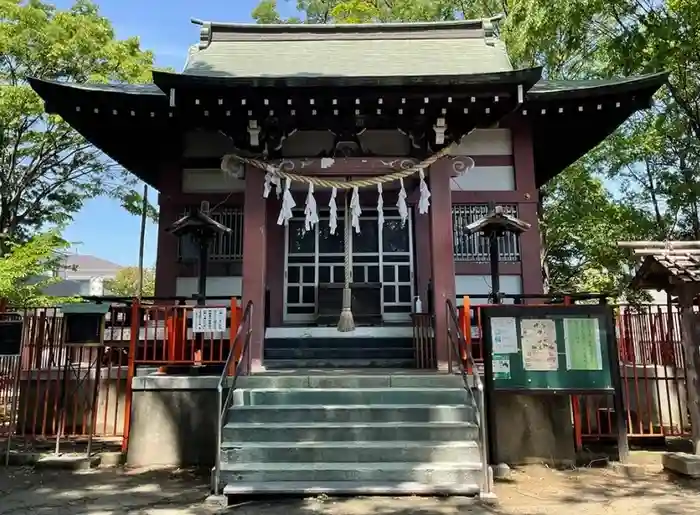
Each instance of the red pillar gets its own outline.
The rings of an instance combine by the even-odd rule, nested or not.
[[[450,161],[443,159],[431,167],[429,176],[430,180],[431,202],[429,213],[430,219],[430,241],[432,272],[432,281],[434,297],[435,332],[436,357],[439,370],[449,370],[449,343],[447,335],[447,319],[446,300],[450,299],[455,302],[455,270],[453,250],[453,237],[450,180],[452,169]]]
[[[527,294],[541,294],[543,287],[540,251],[541,247],[540,234],[538,222],[538,204],[539,196],[535,181],[535,166],[534,162],[532,132],[530,125],[521,120],[512,127],[514,168],[517,182],[516,186],[522,200],[519,201],[518,210],[519,218],[531,224],[531,228],[520,236],[522,272],[522,293]]]
[[[253,370],[259,370],[263,368],[264,317],[265,309],[265,292],[267,252],[266,208],[267,200],[262,197],[264,182],[264,172],[250,166],[246,170],[245,181],[243,245],[242,284],[243,308],[250,300],[255,305],[251,322],[252,326],[252,336],[249,349],[251,366]]]
[[[160,193],[159,198],[159,215],[158,228],[157,251],[155,275],[155,297],[174,297],[176,294],[176,283],[178,272],[177,254],[178,254],[178,239],[170,233],[166,231],[179,217],[179,212],[180,208],[172,202],[168,195]]]

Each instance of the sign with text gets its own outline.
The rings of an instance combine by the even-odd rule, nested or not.
[[[517,305],[500,305],[483,308],[481,314],[484,333],[486,375],[490,381],[491,389],[505,391],[576,392],[612,392],[617,355],[612,311],[608,306],[594,305],[561,305],[539,306]]]
[[[195,307],[193,310],[193,316],[192,329],[194,333],[222,332],[226,331],[227,309],[226,307]]]

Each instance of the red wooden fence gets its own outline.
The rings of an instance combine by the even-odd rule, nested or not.
[[[235,298],[226,304],[228,316],[228,331],[196,339],[191,330],[192,307],[157,304],[112,305],[108,313],[105,334],[106,351],[101,361],[97,409],[92,415],[95,435],[103,437],[127,437],[130,407],[130,386],[137,367],[161,367],[167,365],[224,364],[232,337],[240,323],[241,309]],[[0,357],[0,438],[14,428],[18,437],[29,439],[41,439],[55,437],[59,421],[58,412],[67,373],[73,383],[72,394],[65,406],[65,436],[83,437],[90,426],[88,396],[96,374],[95,351],[88,348],[65,348],[62,339],[62,316],[59,308],[43,308],[16,310],[6,309],[23,317],[24,329],[19,381],[15,382],[15,358]],[[618,307],[617,327],[627,420],[630,437],[663,437],[688,435],[690,431],[687,409],[686,382],[677,311],[667,313],[665,306],[646,306],[635,310]],[[615,438],[614,411],[609,396],[576,396],[573,400],[576,433],[579,440]],[[467,307],[472,316],[466,318],[464,308],[460,306],[460,324],[476,361],[483,361],[479,304]],[[14,420],[12,414],[13,400],[17,402]],[[426,364],[435,357],[425,356]],[[66,373],[66,363],[73,364]]]
[[[13,313],[21,317],[24,323],[18,381],[16,370],[17,358],[0,357],[0,438],[12,431],[19,439],[48,439],[56,436],[60,421],[60,405],[64,406],[62,435],[69,437],[85,437],[92,426],[97,437],[127,437],[130,412],[131,382],[137,367],[161,367],[165,365],[208,365],[223,364],[228,354],[231,336],[235,334],[240,320],[241,310],[235,297],[225,304],[227,311],[227,331],[220,333],[206,334],[197,339],[191,330],[192,306],[141,304],[134,300],[130,305],[112,304],[106,316],[104,340],[106,348],[99,365],[97,361],[98,352],[93,348],[76,346],[66,347],[62,337],[62,312],[56,307],[16,309],[5,307],[5,313]],[[92,425],[88,420],[94,383],[99,368],[99,377],[97,409],[92,413]],[[17,401],[14,417],[12,411],[13,401]]]
[[[689,436],[690,432],[690,422],[687,407],[686,378],[684,356],[680,338],[680,318],[677,310],[668,311],[666,306],[648,305],[635,308],[623,306],[616,307],[616,324],[623,391],[629,437],[637,438],[656,438]],[[577,441],[608,439],[616,439],[615,414],[611,396],[601,395],[581,395],[572,397],[572,411]],[[466,310],[472,313],[466,317],[464,306],[459,307],[462,330],[465,335],[472,334],[470,344],[476,362],[483,362],[483,347],[481,339],[480,305],[469,305]]]

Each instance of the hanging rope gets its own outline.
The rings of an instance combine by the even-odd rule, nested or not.
[[[354,317],[352,311],[352,298],[350,286],[352,281],[352,257],[351,250],[352,228],[350,210],[350,204],[348,201],[348,193],[344,192],[345,207],[344,212],[344,282],[342,303],[342,307],[337,328],[339,332],[352,332],[355,328]]]
[[[231,154],[224,157],[228,160],[233,159],[245,164],[253,166],[266,172],[264,196],[268,196],[272,183],[278,187],[282,179],[286,179],[325,188],[336,188],[340,190],[350,190],[361,187],[375,186],[407,178],[417,173],[424,172],[443,157],[450,155],[453,149],[457,147],[459,143],[453,143],[415,165],[404,170],[397,170],[383,175],[372,177],[347,181],[304,175],[291,172],[287,172],[272,164],[258,159]],[[459,139],[460,142],[476,129],[473,129]]]

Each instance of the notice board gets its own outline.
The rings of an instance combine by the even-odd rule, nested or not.
[[[512,305],[499,305],[482,308],[481,320],[485,347],[485,372],[493,390],[507,391],[560,392],[614,392],[614,368],[617,364],[617,357],[612,308],[602,305],[552,305],[542,306]]]

